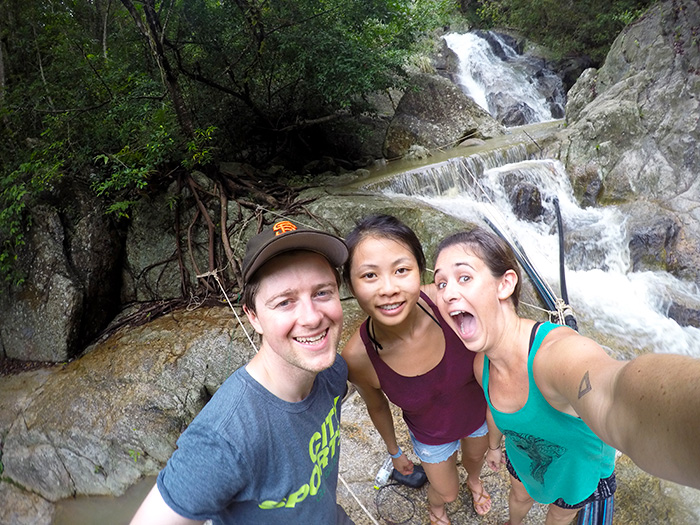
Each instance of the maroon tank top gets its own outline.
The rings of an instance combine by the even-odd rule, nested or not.
[[[370,337],[368,330],[369,318],[360,326],[360,335],[371,362],[378,376],[381,388],[390,401],[402,409],[404,419],[408,427],[418,441],[428,445],[438,445],[448,443],[465,437],[477,430],[485,422],[486,406],[484,394],[473,373],[473,363],[475,354],[467,349],[461,340],[442,318],[437,307],[425,293],[421,292],[421,297],[430,307],[444,333],[445,341],[445,353],[439,364],[427,372],[418,376],[409,377],[398,374],[382,360]]]

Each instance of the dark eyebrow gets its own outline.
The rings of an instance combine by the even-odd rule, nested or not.
[[[395,265],[404,264],[407,262],[413,262],[413,257],[407,256],[403,256],[395,259],[391,261],[391,265]],[[363,263],[358,265],[358,269],[370,269],[375,268],[379,266],[378,264],[368,263]]]
[[[464,266],[474,271],[475,271],[475,269],[470,263],[466,262],[458,262],[453,265],[456,269],[457,268]],[[435,268],[434,273],[435,276],[439,274],[442,270],[439,268]]]

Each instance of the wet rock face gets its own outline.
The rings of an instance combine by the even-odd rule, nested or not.
[[[60,204],[44,203],[31,210],[33,226],[21,251],[20,260],[25,261],[26,282],[17,287],[6,287],[0,294],[0,351],[7,358],[28,360],[63,362],[75,357],[94,336],[107,324],[120,308],[119,293],[120,288],[119,269],[122,253],[122,240],[116,227],[91,192],[74,182],[71,186],[58,189],[58,201],[65,193],[73,206],[65,211]]]
[[[543,215],[544,211],[542,204],[542,197],[538,189],[535,185],[527,184],[521,184],[516,187],[511,194],[511,200],[514,212],[522,220],[536,221]]]
[[[700,212],[695,204],[700,200],[700,154],[696,145],[700,140],[700,127],[696,124],[700,110],[700,50],[696,43],[697,21],[700,17],[700,4],[686,0],[658,2],[639,20],[626,28],[615,41],[602,68],[587,70],[569,92],[566,111],[567,126],[561,133],[557,156],[565,162],[570,173],[590,171],[595,165],[601,184],[595,199],[597,205],[630,203],[639,200],[657,203],[663,211],[674,215],[680,229],[675,236],[677,244],[666,246],[669,269],[674,275],[700,283],[700,273],[690,268],[698,258],[689,246],[697,247],[700,236]],[[636,252],[642,239],[638,236],[631,247]]]

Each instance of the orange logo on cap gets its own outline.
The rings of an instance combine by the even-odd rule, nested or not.
[[[275,235],[278,236],[285,233],[298,230],[294,224],[289,221],[281,221],[273,225],[273,231],[276,231]]]

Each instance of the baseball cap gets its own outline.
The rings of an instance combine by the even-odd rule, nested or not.
[[[276,222],[270,229],[257,234],[248,241],[245,255],[243,259],[243,279],[246,284],[253,274],[264,264],[275,256],[285,252],[296,250],[307,250],[323,255],[335,267],[341,267],[348,258],[348,251],[345,242],[337,236],[318,230],[301,227],[288,220]]]

